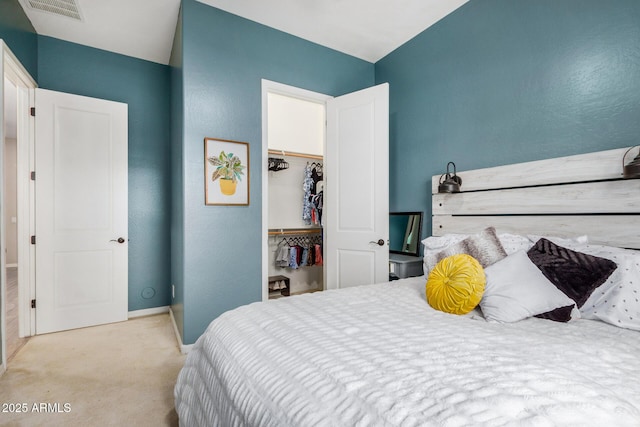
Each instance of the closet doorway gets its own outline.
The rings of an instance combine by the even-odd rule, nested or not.
[[[292,105],[281,118],[280,123],[288,133],[292,126],[303,121],[297,114],[299,110],[315,106],[324,120],[316,120],[324,143],[322,161],[323,176],[322,245],[322,286],[305,284],[301,291],[333,289],[385,282],[389,279],[388,251],[389,225],[388,145],[389,141],[389,85],[385,83],[336,97],[328,96],[264,80],[262,84],[262,116],[263,120],[262,169],[262,262],[263,300],[269,299],[270,268],[275,268],[276,240],[270,251],[269,238],[273,235],[285,236],[298,233],[294,223],[278,224],[273,210],[278,209],[278,215],[289,204],[299,204],[290,210],[302,218],[303,202],[308,197],[302,192],[292,198],[290,203],[271,202],[269,175],[283,172],[269,172],[269,151],[273,150],[274,162],[283,161],[291,165],[289,159],[301,158],[311,162],[319,160],[317,154],[298,151],[287,152],[274,137],[270,138],[270,118],[269,97]],[[272,293],[297,293],[295,283],[286,286],[288,277],[275,279],[277,286]],[[291,178],[292,191],[303,191],[303,176]],[[291,137],[294,144],[301,139],[315,140],[316,136]],[[302,150],[312,151],[307,144]],[[306,233],[309,226],[305,223],[303,228]],[[275,160],[277,153],[281,155],[280,160]],[[282,292],[283,282],[286,289]],[[310,241],[304,240],[306,246]]]
[[[326,124],[326,102],[329,96],[269,81],[263,80],[263,177],[262,181],[263,207],[263,300],[324,289],[324,268],[321,256],[323,244],[321,199],[323,191],[323,176]],[[296,259],[295,267],[289,262],[276,263],[276,256],[286,253],[291,261],[291,252]]]

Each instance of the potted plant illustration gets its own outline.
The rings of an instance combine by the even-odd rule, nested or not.
[[[221,151],[218,157],[210,157],[207,159],[212,166],[216,167],[211,177],[212,181],[220,179],[220,189],[223,194],[229,196],[235,194],[237,183],[241,178],[244,173],[245,166],[242,165],[240,158],[232,153],[227,154],[223,151]]]

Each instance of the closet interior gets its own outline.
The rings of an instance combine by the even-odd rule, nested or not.
[[[323,290],[323,243],[322,220],[324,182],[323,167],[325,104],[269,92],[268,98],[268,277],[269,299],[307,292]]]

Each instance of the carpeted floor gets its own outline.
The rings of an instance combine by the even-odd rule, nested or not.
[[[15,353],[28,341],[28,338],[19,338],[18,311],[18,290],[17,267],[10,267],[6,269],[6,287],[5,310],[6,316],[5,320],[6,344],[7,358],[10,362]]]
[[[179,425],[174,407],[173,390],[178,373],[184,362],[185,356],[180,354],[169,315],[165,314],[129,320],[124,322],[32,337],[9,364],[7,371],[0,379],[0,426],[125,426],[171,426]],[[24,409],[23,413],[15,412]]]

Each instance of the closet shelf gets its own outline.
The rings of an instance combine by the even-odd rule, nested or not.
[[[323,228],[294,228],[290,229],[286,228],[277,228],[275,229],[269,229],[268,235],[294,235],[315,234],[319,234]]]
[[[308,154],[302,153],[293,152],[281,150],[269,149],[267,154],[296,157],[312,159],[319,160],[323,160],[323,156],[319,155]]]

